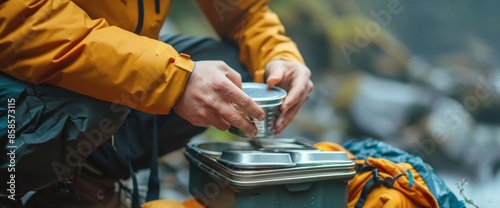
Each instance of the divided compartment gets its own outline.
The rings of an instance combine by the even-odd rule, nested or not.
[[[267,169],[291,167],[295,166],[290,156],[290,154],[286,153],[267,152],[263,151],[251,150],[224,150],[218,161],[228,167],[232,169]]]
[[[309,166],[318,165],[339,164],[347,164],[352,162],[348,157],[346,152],[334,151],[310,150],[288,149],[285,149],[277,151],[281,153],[286,153],[290,155],[293,162],[298,166]]]
[[[210,157],[215,158],[219,158],[224,150],[254,150],[254,149],[249,143],[245,142],[229,142],[211,141],[207,141],[205,142],[201,142],[194,145],[195,148],[200,152]]]
[[[193,147],[199,152],[207,156],[215,159],[220,163],[225,166],[232,169],[265,169],[282,168],[298,166],[310,166],[321,165],[344,164],[352,162],[348,158],[347,153],[343,152],[327,151],[322,151],[301,143],[292,138],[281,138],[279,139],[255,139],[248,142],[235,142],[207,141],[194,144]]]
[[[216,142],[208,141],[200,143],[191,143],[186,146],[185,156],[190,161],[189,184],[189,191],[197,201],[207,207],[227,208],[242,207],[256,208],[261,207],[294,207],[298,205],[309,204],[314,198],[314,207],[347,207],[348,189],[347,183],[355,175],[354,162],[347,159],[347,154],[338,153],[338,158],[330,157],[334,163],[319,163],[321,157],[315,155],[321,150],[311,150],[312,146],[295,139],[286,139],[274,141],[270,139],[263,142],[264,146],[269,145],[282,144],[303,145],[299,148],[277,149],[265,150],[251,142]],[[212,190],[216,190],[216,194],[212,194]],[[317,163],[311,163],[312,159]]]
[[[256,139],[250,140],[250,142],[253,146],[258,147],[259,150],[264,151],[278,152],[281,150],[295,149],[300,150],[315,150],[315,148],[311,146],[307,146],[306,144],[300,142],[296,139],[292,138],[260,138]]]

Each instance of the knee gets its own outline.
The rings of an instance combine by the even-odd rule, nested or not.
[[[44,108],[38,113],[45,122],[50,121],[58,123],[64,122],[64,128],[58,129],[61,133],[62,138],[69,142],[73,139],[80,140],[88,140],[97,139],[100,141],[92,142],[100,144],[111,137],[123,124],[127,117],[130,111],[128,107],[114,103],[107,102],[86,96],[74,93],[65,89],[52,86],[36,86],[33,91],[28,90],[28,95],[37,98],[43,98],[41,101],[33,103],[43,103]],[[38,128],[37,131],[45,129]]]
[[[92,138],[98,138],[104,140],[109,138],[122,126],[128,115],[130,111],[130,108],[112,103],[111,104],[101,105],[95,105],[87,110],[92,111],[87,114],[87,123],[86,128],[81,130],[84,137],[89,139]],[[98,142],[102,143],[103,141]]]
[[[99,146],[113,135],[122,125],[130,110],[128,107],[102,101],[79,95],[60,89],[46,86],[35,90],[27,88],[26,92],[21,95],[17,106],[16,111],[23,119],[18,120],[16,130],[19,134],[15,141],[17,146],[16,153],[16,188],[19,193],[37,189],[60,180],[68,175],[74,174],[77,167]],[[6,169],[2,166],[0,174],[7,173]]]

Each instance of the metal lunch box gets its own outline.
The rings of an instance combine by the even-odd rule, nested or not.
[[[279,116],[279,108],[287,94],[285,90],[277,87],[273,87],[272,89],[268,89],[267,84],[260,83],[244,82],[242,85],[243,91],[255,101],[264,111],[266,115],[264,120],[260,121],[249,116],[246,112],[240,111],[248,120],[255,124],[258,130],[258,134],[254,137],[260,138],[271,137],[275,135],[276,133],[274,125],[277,117]],[[236,127],[232,126],[229,128],[229,132],[235,135],[242,137],[246,137],[250,138],[251,136]],[[239,110],[239,109],[236,105],[235,108]]]
[[[303,150],[295,148],[290,150],[280,149],[273,151],[257,149],[261,148],[250,144],[248,145],[256,149],[250,150],[245,145],[243,149],[224,149],[216,154],[221,156],[217,159],[206,154],[204,150],[198,147],[219,145],[230,146],[221,142],[214,142],[193,143],[187,145],[185,155],[190,163],[189,190],[196,200],[206,207],[222,208],[243,207],[251,208],[262,207],[287,207],[347,207],[347,183],[355,174],[353,161],[349,160],[345,152],[325,152],[318,150],[313,150],[311,146],[298,140],[287,143],[305,146]]]

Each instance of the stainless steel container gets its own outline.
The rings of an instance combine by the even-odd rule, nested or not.
[[[262,138],[271,137],[276,135],[275,126],[275,122],[280,113],[279,108],[282,105],[283,101],[287,94],[285,90],[277,87],[273,87],[272,89],[268,89],[267,84],[257,83],[252,83],[246,82],[242,84],[243,91],[255,101],[264,111],[266,115],[264,120],[260,121],[248,115],[246,112],[240,111],[248,120],[255,124],[258,130],[257,138]],[[232,126],[228,129],[231,133],[241,137],[246,137],[250,138],[251,136],[236,127]],[[241,110],[236,106],[234,107],[239,110]]]
[[[304,146],[306,154],[296,157],[297,161],[308,165],[299,166],[277,167],[270,166],[264,169],[242,169],[241,167],[221,162],[222,156],[218,159],[210,157],[201,151],[195,143],[187,144],[185,155],[190,162],[189,191],[197,200],[206,207],[228,208],[237,207],[245,207],[249,208],[266,207],[284,208],[301,206],[314,207],[347,207],[347,183],[355,174],[353,161],[348,160],[346,153],[337,152],[338,156],[332,157],[330,162],[328,158],[310,155],[321,151],[310,150],[311,145],[297,141],[291,144],[299,144]],[[261,158],[257,161],[241,158],[241,154],[233,159],[224,157],[225,159],[242,162],[243,165],[250,165],[265,162],[266,157]],[[228,151],[234,154],[240,152],[250,152],[254,153],[265,152],[256,149],[252,151],[244,150],[224,150],[223,154]],[[282,149],[282,153],[290,154],[301,153],[300,148],[288,151]],[[269,157],[270,161],[274,160]]]

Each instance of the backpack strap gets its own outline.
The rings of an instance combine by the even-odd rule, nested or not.
[[[395,181],[400,177],[405,175],[407,174],[401,173],[399,174],[391,178],[392,177],[386,177],[382,179],[382,178],[379,173],[379,171],[376,167],[369,165],[369,164],[365,157],[364,162],[366,163],[363,165],[357,165],[355,168],[357,172],[357,173],[368,172],[366,171],[371,171],[373,176],[368,180],[367,181],[363,187],[363,190],[362,190],[359,198],[355,205],[355,208],[362,208],[364,205],[366,201],[367,197],[371,190],[377,186],[381,186],[382,185],[388,188],[392,188]],[[411,171],[407,170],[409,171],[411,175]]]
[[[152,151],[150,165],[150,174],[148,182],[148,189],[146,198],[146,202],[159,199],[160,185],[159,179],[158,164],[158,154],[159,156],[158,149],[158,131],[159,131],[158,127],[157,116],[153,116],[153,131],[152,144]]]

